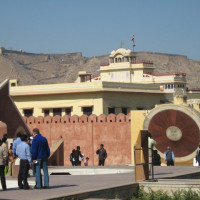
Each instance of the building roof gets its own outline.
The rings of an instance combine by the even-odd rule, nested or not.
[[[135,53],[133,52],[129,49],[120,48],[116,50],[113,50],[109,56],[111,58],[116,56],[114,55],[120,54],[124,56],[135,56]]]
[[[120,82],[111,82],[97,81],[95,82],[73,83],[54,84],[38,85],[21,86],[11,87],[10,90],[10,95],[13,96],[20,96],[41,95],[59,94],[76,93],[97,92],[111,91],[109,92],[122,92],[151,93],[163,93],[165,92],[161,91],[159,85],[153,84],[128,83]]]

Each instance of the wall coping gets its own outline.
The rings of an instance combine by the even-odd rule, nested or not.
[[[111,114],[107,115],[102,114],[98,116],[97,116],[93,114],[89,116],[83,115],[79,116],[75,115],[71,116],[66,115],[62,116],[58,116],[58,115],[52,117],[50,116],[43,117],[41,116],[36,117],[32,116],[28,117],[23,117],[25,122],[28,124],[60,124],[85,123],[113,123],[126,122],[130,122],[131,120],[131,118],[130,113],[126,115],[122,113],[117,114],[119,115]]]

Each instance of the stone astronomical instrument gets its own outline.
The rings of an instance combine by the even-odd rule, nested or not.
[[[148,114],[145,119],[143,129],[148,130],[151,134],[153,139],[155,139],[157,143],[156,147],[159,152],[163,155],[169,145],[174,153],[176,158],[176,162],[188,162],[188,161],[192,162],[192,160],[196,155],[196,151],[200,142],[200,113],[190,107],[182,105],[162,105],[157,107],[150,112]]]

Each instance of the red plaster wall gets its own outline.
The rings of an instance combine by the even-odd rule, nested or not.
[[[85,154],[85,156],[90,158],[89,162],[89,166],[98,165],[98,155],[96,155],[96,151],[100,144],[104,144],[104,146],[107,151],[108,156],[106,160],[105,165],[120,165],[127,164],[131,163],[131,136],[130,115],[126,116],[122,114],[116,115],[111,114],[107,116],[101,115],[98,117],[94,115],[88,117],[85,115],[79,117],[77,116],[68,117],[64,116],[60,119],[58,116],[50,117],[46,117],[42,121],[41,117],[24,119],[31,130],[36,127],[40,129],[41,134],[47,138],[50,146],[55,142],[61,139],[64,141],[64,165],[67,166],[71,165],[69,160],[69,156],[72,151],[76,146],[80,146],[82,154]]]

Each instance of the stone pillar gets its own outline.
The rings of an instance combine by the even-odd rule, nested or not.
[[[148,131],[143,131],[143,125],[146,114],[147,115],[146,111],[142,110],[133,110],[135,111],[131,111],[131,160],[132,162],[131,163],[135,165],[135,179],[137,181],[141,181],[149,179],[148,166],[148,143],[148,139],[147,135]],[[137,164],[141,164],[143,163],[147,163],[143,165],[136,165]],[[141,149],[144,148],[145,150]]]
[[[186,91],[184,89],[180,88],[176,89],[175,88],[174,95],[174,104],[186,104],[187,100],[187,98]]]

